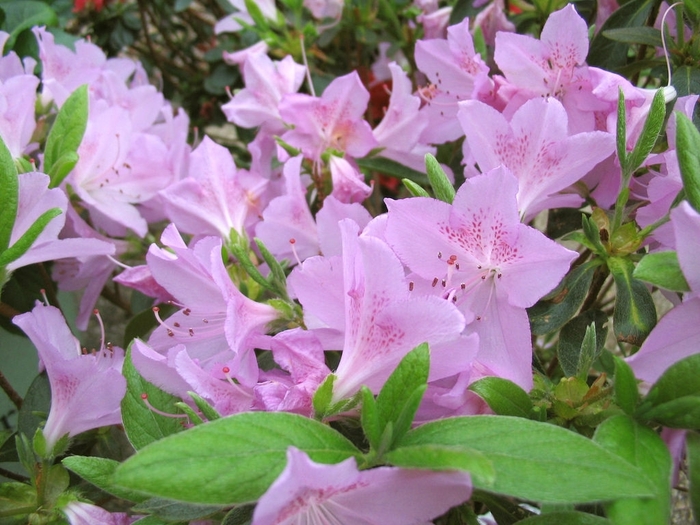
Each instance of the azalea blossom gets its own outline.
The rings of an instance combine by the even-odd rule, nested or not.
[[[480,348],[476,361],[482,375],[495,375],[508,378],[529,390],[532,381],[530,329],[526,309],[555,287],[568,271],[570,264],[577,254],[558,245],[533,228],[520,223],[516,203],[517,179],[504,167],[469,179],[459,188],[452,205],[431,198],[416,198],[386,201],[389,210],[385,238],[403,262],[418,275],[432,283],[471,320],[467,332],[478,333]]]
[[[469,498],[471,491],[471,481],[468,473],[457,471],[440,472],[383,467],[358,472],[355,459],[351,458],[334,465],[327,465],[314,462],[303,452],[291,446],[287,452],[287,464],[284,470],[257,503],[251,525],[326,525],[330,524],[377,525],[422,525]]]
[[[24,331],[38,350],[40,361],[47,372],[51,388],[51,407],[43,432],[47,445],[47,450],[51,451],[59,440],[66,435],[71,437],[91,429],[121,423],[120,403],[126,392],[126,381],[121,372],[124,355],[123,349],[107,344],[94,353],[82,353],[79,342],[72,334],[59,309],[38,303],[31,312],[15,316],[12,321]]]

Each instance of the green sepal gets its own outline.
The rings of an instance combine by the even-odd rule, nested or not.
[[[687,200],[696,211],[700,212],[700,133],[691,120],[679,111],[676,112],[677,133],[676,140],[676,150],[685,192]]]
[[[588,247],[591,247],[592,251],[603,258],[607,257],[607,251],[601,240],[599,228],[592,218],[587,217],[586,215],[582,215],[582,228],[588,242]]]
[[[193,400],[196,405],[209,422],[220,418],[221,416],[208,402],[194,392],[188,390],[188,394]]]
[[[425,162],[427,175],[436,198],[451,205],[456,194],[454,187],[447,177],[445,172],[437,160],[432,154],[429,153],[425,155]]]
[[[312,401],[312,405],[314,409],[314,418],[321,420],[325,416],[331,404],[333,391],[333,387],[334,383],[337,378],[334,374],[329,374],[319,386],[314,394]]]
[[[624,96],[622,88],[619,88],[618,93],[617,119],[616,124],[616,146],[617,154],[622,171],[623,174],[627,173],[627,168],[629,164],[629,154],[627,153],[626,138],[626,109]]]
[[[533,406],[530,398],[526,392],[516,384],[509,380],[493,376],[494,377],[484,377],[470,384],[469,389],[484,399],[494,413],[499,415],[520,417],[523,418],[530,418]]]
[[[77,151],[82,141],[87,126],[88,114],[88,91],[86,83],[75,90],[65,101],[59,111],[48,135],[44,152],[44,169],[51,176],[50,188],[58,187],[78,160]],[[69,166],[72,161],[73,165]]]
[[[279,136],[275,136],[274,138],[277,145],[281,147],[288,153],[290,157],[295,157],[301,154],[301,150],[294,147],[289,144],[283,140]]]
[[[4,266],[18,259],[28,251],[39,236],[45,229],[49,222],[63,213],[60,208],[51,208],[40,215],[37,219],[14,244],[0,254],[0,267]]]
[[[694,354],[671,365],[653,385],[638,407],[635,415],[642,420],[651,420],[668,427],[686,429],[700,430],[700,380],[700,354]]]
[[[415,197],[430,197],[429,193],[421,186],[409,179],[402,179],[402,183],[407,190]]]
[[[616,289],[615,306],[613,316],[613,326],[615,335],[618,341],[640,346],[657,323],[656,309],[651,295],[645,284],[633,278],[634,264],[627,258],[610,257],[607,261],[607,265],[615,281]]]

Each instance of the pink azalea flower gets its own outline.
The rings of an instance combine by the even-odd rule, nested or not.
[[[699,351],[700,347],[700,331],[698,323],[700,316],[700,273],[697,260],[700,256],[700,215],[685,201],[671,211],[671,220],[675,234],[676,248],[680,265],[691,291],[685,294],[683,302],[675,307],[663,316],[644,342],[638,352],[627,359],[637,378],[652,384],[674,363]]]
[[[74,257],[86,257],[110,254],[114,254],[115,248],[113,244],[96,239],[75,238],[71,239],[59,239],[58,237],[65,223],[68,201],[64,192],[57,188],[49,189],[49,177],[43,173],[32,172],[19,175],[18,211],[10,238],[11,247],[35,222],[42,214],[53,208],[59,208],[63,213],[51,220],[27,252],[6,266],[9,271],[38,262]]]
[[[475,366],[482,375],[496,375],[510,379],[527,389],[531,386],[531,348],[529,323],[525,309],[554,288],[568,271],[569,265],[577,254],[558,245],[536,230],[520,223],[516,203],[517,181],[505,168],[469,179],[459,189],[452,205],[434,199],[418,198],[386,201],[389,211],[386,232],[387,241],[406,265],[420,276],[441,287],[445,296],[458,305],[464,314],[476,318],[467,328],[467,333],[478,332],[480,349]]]
[[[581,202],[577,195],[555,195],[579,180],[600,162],[613,153],[615,146],[614,136],[608,133],[596,131],[570,135],[567,130],[567,113],[559,101],[553,98],[545,99],[530,99],[518,109],[509,121],[495,109],[479,101],[468,101],[461,103],[458,118],[465,133],[470,152],[482,173],[504,165],[517,177],[519,184],[517,200],[521,216],[529,220],[541,210],[565,205],[576,206]]]
[[[306,199],[306,188],[302,185],[301,176],[301,167],[302,157],[298,156],[288,160],[285,164],[283,169],[287,193],[272,200],[262,214],[262,221],[256,225],[256,234],[276,258],[289,260],[293,265],[296,261],[294,250],[301,261],[319,253],[319,243],[315,222]]]
[[[124,355],[123,350],[110,345],[100,348],[98,352],[83,354],[78,341],[72,334],[58,308],[37,303],[33,311],[13,317],[13,322],[25,332],[37,348],[41,362],[47,371],[51,388],[51,408],[43,431],[49,452],[65,434],[71,437],[91,429],[121,423],[120,403],[126,392],[126,382],[121,372]]]
[[[284,470],[258,502],[253,516],[252,525],[325,525],[331,523],[361,525],[422,525],[469,498],[471,491],[471,481],[468,473],[457,471],[439,472],[383,467],[358,472],[355,459],[351,458],[334,465],[327,465],[314,462],[302,451],[290,446],[287,453],[288,463]]]
[[[453,304],[438,297],[412,295],[401,264],[388,245],[378,238],[366,236],[358,237],[358,226],[348,219],[342,221],[345,334],[342,356],[336,371],[333,396],[335,401],[353,396],[364,384],[377,393],[403,357],[415,347],[424,342],[428,342],[433,350],[431,360],[436,362],[442,359],[453,360],[451,352],[437,352],[434,346],[456,340],[464,328],[464,318]],[[430,371],[443,370],[442,366],[435,364]]]
[[[36,126],[35,117],[36,91],[40,80],[33,75],[22,74],[0,81],[0,137],[7,147],[12,157],[17,158],[23,154],[29,144]]]
[[[71,501],[64,507],[61,510],[65,515],[70,525],[128,525],[134,522],[126,513],[112,513],[98,506],[87,503],[76,501]]]
[[[429,117],[429,124],[421,137],[420,142],[428,144],[438,144],[458,139],[463,133],[454,117],[458,110],[458,101],[476,99],[480,96],[485,96],[492,89],[492,83],[488,75],[489,69],[475,50],[469,27],[469,20],[465,19],[459,24],[449,27],[447,39],[420,40],[416,43],[415,58],[419,70],[426,74],[431,83],[429,88],[421,90],[422,97],[427,103],[423,110]]]
[[[363,174],[352,160],[331,155],[330,157],[329,164],[333,186],[331,195],[341,202],[346,203],[361,203],[371,194],[372,188],[365,183]]]
[[[175,227],[171,224],[163,233],[162,241],[172,252],[152,245],[147,256],[147,261],[156,282],[175,298],[181,308],[156,329],[149,339],[149,343],[157,352],[164,353],[177,344],[184,344],[190,357],[197,360],[205,370],[220,369],[225,365],[230,367],[232,376],[244,384],[251,386],[257,382],[258,368],[253,348],[256,336],[262,335],[265,326],[279,315],[272,306],[256,302],[244,296],[233,283],[222,261],[221,253],[222,243],[220,238],[206,237],[198,241],[190,249],[186,246]]]
[[[297,93],[285,95],[280,102],[279,111],[285,122],[295,127],[284,133],[281,138],[291,145],[302,150],[305,157],[318,160],[326,149],[331,148],[354,157],[361,157],[377,146],[377,142],[368,123],[362,118],[370,98],[368,90],[363,86],[357,73],[353,72],[347,75],[334,79],[326,88],[321,98]]]
[[[222,106],[222,110],[229,121],[246,128],[253,128],[262,126],[269,132],[275,134],[281,134],[285,128],[277,106],[285,93],[297,93],[304,79],[305,71],[304,67],[295,63],[291,56],[287,56],[281,61],[272,61],[265,53],[248,55],[243,66],[243,74],[246,87],[235,94],[231,100]]]
[[[191,154],[189,176],[160,192],[168,217],[183,231],[190,234],[207,235],[217,235],[224,239],[229,239],[232,230],[244,235],[246,227],[252,222],[257,222],[261,207],[260,198],[268,182],[261,177],[237,169],[228,150],[205,137],[202,142]]]

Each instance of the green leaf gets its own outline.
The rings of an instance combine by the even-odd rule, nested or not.
[[[661,288],[672,291],[683,292],[689,291],[690,289],[679,264],[676,251],[664,251],[646,254],[638,263],[633,273],[633,277]]]
[[[87,83],[76,89],[66,100],[59,111],[48,135],[45,148],[44,164],[46,172],[51,174],[51,180],[50,187],[58,187],[72,167],[66,171],[66,165],[73,160],[77,160],[77,151],[82,141],[87,126],[88,112],[88,96]]]
[[[224,518],[221,525],[250,525],[253,516],[254,506],[250,505],[244,505],[232,509]]]
[[[380,421],[376,401],[372,392],[365,386],[361,386],[361,392],[362,398],[361,425],[368,442],[373,449],[379,449],[383,431]]]
[[[207,420],[212,421],[220,418],[221,416],[208,402],[194,392],[188,390],[188,394],[193,400],[196,405],[202,413],[207,419]]]
[[[645,26],[652,9],[655,4],[655,0],[631,0],[621,5],[605,22],[598,33],[592,40],[586,61],[588,65],[614,71],[626,64],[628,55],[629,45],[609,39],[604,34],[607,30],[623,28],[636,28]]]
[[[608,316],[600,310],[587,310],[569,321],[561,330],[557,348],[557,353],[562,370],[569,377],[575,376],[583,378],[587,377],[590,366],[600,353],[606,341]],[[589,331],[592,324],[593,330]]]
[[[64,494],[69,487],[70,483],[70,478],[69,474],[61,464],[54,464],[47,470],[42,473],[42,482],[44,485],[44,495],[45,505],[50,508],[58,500],[60,496]]]
[[[612,257],[607,260],[607,264],[613,276],[616,286],[615,308],[613,316],[613,326],[615,335],[618,341],[640,346],[655,325],[657,320],[656,309],[650,293],[645,284],[638,280],[633,278],[634,265],[629,259],[616,257]]]
[[[0,206],[0,255],[9,247],[11,235],[17,215],[18,208],[19,188],[19,183],[17,171],[12,157],[4,142],[0,139],[0,202],[2,202],[2,206]]]
[[[544,300],[540,301],[535,305],[527,310],[533,335],[542,335],[559,330],[573,317],[583,303],[589,291],[594,274],[600,263],[592,261],[583,264],[575,268],[565,277],[560,285]]]
[[[56,14],[50,6],[43,2],[35,0],[18,0],[2,2],[2,9],[5,15],[5,19],[1,29],[11,33],[4,47],[4,52],[7,52],[13,48],[15,41],[21,32],[34,26],[54,26],[58,25],[58,19]]]
[[[629,155],[627,168],[631,171],[635,171],[644,161],[651,152],[664,125],[666,113],[665,111],[666,103],[663,89],[657,89],[652,101],[649,113],[644,123],[642,131],[638,140],[633,150]]]
[[[32,439],[38,429],[46,420],[51,404],[51,390],[47,374],[43,373],[37,376],[32,382],[25,396],[18,415],[18,432],[23,434],[28,438]]]
[[[582,228],[590,246],[592,246],[593,252],[603,257],[607,257],[607,251],[604,245],[602,244],[600,236],[600,231],[594,220],[582,214]]]
[[[694,432],[688,432],[685,437],[686,441],[686,456],[688,467],[688,474],[690,485],[690,494],[693,513],[696,518],[700,516],[700,435]]]
[[[0,485],[0,519],[4,525],[24,524],[28,523],[27,515],[37,509],[36,492],[35,488],[29,485],[17,482],[5,482]]]
[[[475,474],[472,478],[475,487],[531,501],[553,503],[579,503],[608,500],[624,497],[638,497],[653,496],[653,491],[638,469],[584,437],[554,425],[505,416],[471,416],[445,419],[425,424],[409,432],[401,442],[401,446],[434,445],[461,446],[477,450],[493,463],[496,479],[491,487],[488,482]]]
[[[496,414],[500,415],[530,418],[533,406],[528,394],[520,387],[511,381],[503,378],[495,377],[485,377],[470,384],[469,389],[474,392],[482,398]]]
[[[629,164],[629,156],[627,152],[626,123],[626,109],[623,91],[622,88],[618,88],[618,103],[616,125],[616,150],[623,175],[631,172],[627,169]]]
[[[260,239],[256,238],[254,240],[264,260],[267,264],[270,270],[270,277],[268,281],[277,295],[288,301],[290,300],[287,293],[286,276],[284,270],[281,265],[266,247]]]
[[[166,417],[152,411],[144,402],[141,396],[146,394],[151,405],[166,412],[173,411],[174,405],[179,399],[165,392],[143,379],[133,365],[131,358],[131,346],[130,344],[124,363],[122,372],[127,382],[127,391],[121,405],[123,424],[127,437],[136,450],[140,449],[167,436],[181,431],[182,427],[180,419],[172,417]]]
[[[649,428],[638,424],[630,416],[620,415],[609,418],[598,427],[594,436],[594,441],[624,460],[630,465],[640,469],[644,478],[654,487],[654,496],[650,498],[618,499],[605,505],[608,517],[614,525],[653,525],[669,523],[670,517],[672,464],[670,455],[666,446],[658,434]]]
[[[62,464],[68,469],[100,489],[122,499],[135,502],[145,501],[147,497],[134,491],[114,486],[111,479],[114,472],[120,463],[110,459],[98,457],[74,456],[70,456],[62,459]]]
[[[436,198],[451,205],[455,196],[455,191],[454,187],[447,177],[445,172],[435,157],[429,153],[425,155],[425,162],[427,175]]]
[[[186,502],[217,505],[226,505],[252,502],[258,499],[285,467],[287,449],[292,446],[304,451],[316,462],[334,464],[361,454],[351,442],[335,430],[317,421],[291,413],[247,412],[213,421],[170,436],[145,448],[118,467],[114,477],[116,484],[153,495]],[[206,490],[192,490],[193,487],[206,487]]]
[[[695,66],[682,65],[673,71],[672,84],[676,90],[678,98],[685,96],[695,94],[700,92],[700,70]]]
[[[402,183],[407,190],[415,197],[430,197],[429,193],[421,186],[417,184],[409,179],[402,179]]]
[[[633,414],[636,408],[639,398],[637,380],[632,369],[625,360],[618,356],[612,355],[615,364],[614,379],[614,395],[615,403],[629,415]]]
[[[320,419],[327,413],[332,401],[333,385],[337,376],[334,374],[329,374],[317,389],[312,399],[313,408],[314,408],[315,417]]]
[[[642,401],[637,410],[637,417],[655,421],[667,427],[700,430],[700,380],[700,354],[694,354],[675,363],[665,371],[663,375],[656,381]]]
[[[554,512],[531,517],[518,522],[518,525],[610,525],[610,521],[603,517],[576,511],[564,511],[562,512]]]
[[[469,472],[472,476],[476,476],[483,480],[485,484],[492,484],[495,479],[495,472],[491,461],[483,454],[473,449],[457,446],[427,445],[400,447],[386,454],[385,458],[388,463],[398,467],[416,469],[441,470],[461,470]]]
[[[685,192],[687,200],[696,211],[700,211],[700,133],[693,123],[684,115],[676,111],[677,129],[676,146],[677,155]]]
[[[390,423],[393,427],[392,444],[400,440],[410,428],[426,387],[428,378],[430,363],[430,352],[427,344],[423,343],[412,350],[405,356],[383,386],[376,400],[377,412],[381,431]]]
[[[662,48],[661,31],[651,27],[641,26],[643,27],[619,28],[608,29],[603,32],[604,37],[614,41],[629,44],[639,44]]]
[[[51,208],[40,215],[37,219],[12,246],[0,254],[0,268],[18,259],[28,251],[39,236],[44,230],[50,221],[62,214],[61,208]]]
[[[163,498],[149,498],[134,506],[132,510],[136,513],[151,514],[169,521],[178,521],[187,522],[205,518],[221,510],[222,506],[199,505],[188,503],[183,503]]]
[[[427,185],[429,181],[426,175],[397,162],[380,156],[371,156],[355,159],[359,167],[371,171],[379,172],[383,174],[401,179],[408,179],[420,185]]]

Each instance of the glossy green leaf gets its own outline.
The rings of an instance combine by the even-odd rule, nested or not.
[[[610,525],[610,521],[603,517],[576,511],[565,511],[563,512],[554,512],[531,517],[518,522],[518,525]]]
[[[526,418],[530,417],[533,406],[529,396],[523,389],[513,382],[503,378],[495,377],[484,377],[470,384],[469,389],[481,397],[489,406],[493,412],[499,415],[512,416]]]
[[[614,381],[614,398],[617,405],[624,410],[626,414],[630,415],[634,413],[639,399],[638,383],[633,371],[624,359],[618,356],[612,355],[615,365],[613,381]]]
[[[557,348],[557,353],[562,369],[567,376],[587,377],[589,368],[602,349],[607,335],[607,328],[608,316],[599,310],[587,310],[569,321],[561,330]],[[593,331],[588,332],[591,325],[593,325]]]
[[[456,194],[454,187],[447,177],[445,172],[435,157],[430,154],[425,154],[425,160],[427,175],[436,198],[451,205]]]
[[[82,141],[87,126],[88,112],[88,94],[87,85],[82,85],[69,96],[61,107],[52,126],[46,141],[44,163],[46,172],[51,174],[51,180],[50,187],[58,187],[70,170],[65,169],[66,162],[73,160],[72,154],[76,153]]]
[[[194,520],[203,519],[221,510],[221,506],[200,505],[188,503],[184,503],[162,498],[149,498],[132,507],[132,511],[137,514],[151,514],[171,522],[176,521],[187,522]]]
[[[474,487],[532,501],[554,503],[579,503],[608,500],[624,497],[644,497],[653,495],[653,490],[638,469],[579,434],[550,424],[505,416],[471,416],[445,419],[425,424],[409,432],[401,442],[401,446],[434,445],[467,447],[479,451],[491,461],[495,470],[495,479],[492,486],[475,474],[472,478]]]
[[[686,441],[686,457],[688,468],[688,476],[690,485],[689,489],[693,513],[696,518],[700,516],[700,434],[693,432],[688,432],[685,437]]]
[[[427,344],[423,343],[412,350],[405,356],[385,383],[376,399],[377,414],[381,431],[391,422],[393,430],[392,443],[399,441],[410,428],[426,387],[427,383],[430,364],[430,352]]]
[[[111,479],[114,472],[120,463],[111,459],[98,457],[74,456],[68,456],[62,460],[62,464],[68,469],[100,489],[113,495],[129,501],[140,502],[148,498],[137,492],[122,488],[113,486]]]
[[[421,186],[410,180],[405,178],[406,179],[402,179],[402,183],[407,190],[415,197],[430,197],[429,193]]]
[[[28,439],[33,439],[37,429],[46,421],[51,404],[51,392],[49,380],[46,374],[42,373],[37,376],[32,382],[26,394],[18,415],[18,432],[24,434]]]
[[[630,171],[634,171],[641,166],[644,161],[651,152],[660,134],[665,122],[665,111],[666,103],[663,89],[657,89],[652,101],[649,113],[644,123],[641,134],[629,156],[629,163],[627,167]]]
[[[689,291],[690,289],[679,264],[676,251],[664,251],[662,252],[655,252],[646,254],[638,263],[633,273],[633,277],[661,288],[672,291],[683,292]]]
[[[654,0],[631,0],[626,2],[609,17],[592,40],[589,48],[589,52],[586,61],[588,65],[614,71],[627,63],[629,44],[615,41],[606,37],[604,33],[611,29],[644,27],[655,2]]]
[[[638,407],[637,413],[638,417],[655,421],[667,427],[700,430],[700,380],[700,354],[694,354],[677,362],[667,369],[651,388]]]
[[[287,450],[291,445],[306,452],[315,462],[335,464],[360,453],[344,436],[320,422],[291,413],[247,412],[216,420],[167,437],[141,450],[117,468],[114,478],[115,484],[152,495],[180,501],[202,504],[223,505],[252,502],[258,499],[285,467]],[[206,487],[206,490],[192,490],[192,487]]]
[[[639,44],[662,48],[661,32],[658,29],[644,26],[641,27],[616,28],[605,30],[602,35],[608,39],[618,42],[629,44]]]
[[[639,424],[627,415],[619,415],[606,420],[598,427],[594,436],[594,441],[624,460],[630,465],[640,469],[644,477],[654,488],[654,497],[621,499],[605,504],[607,516],[614,525],[656,525],[669,522],[670,516],[672,463],[669,452],[663,441],[655,431]]]
[[[400,447],[386,454],[385,459],[389,464],[404,468],[438,470],[461,470],[466,471],[482,480],[485,485],[492,484],[495,478],[495,472],[491,461],[483,454],[473,449],[457,446],[429,445],[417,445],[415,446]]]
[[[700,133],[693,123],[682,113],[676,111],[677,133],[676,139],[678,162],[680,167],[686,198],[696,211],[700,211]]]
[[[650,293],[645,284],[633,277],[634,265],[630,260],[625,258],[612,257],[607,260],[608,267],[613,276],[616,286],[615,307],[613,317],[613,326],[615,335],[618,341],[640,346],[644,340],[656,324],[657,318],[656,309]]]
[[[397,162],[381,156],[374,156],[355,159],[359,167],[364,169],[381,173],[401,179],[408,179],[420,185],[428,185],[428,179],[425,174],[412,169]]]
[[[21,32],[34,26],[56,26],[58,23],[58,18],[54,10],[44,2],[36,0],[17,0],[2,2],[2,7],[5,17],[2,29],[10,33],[10,35],[4,47],[5,52],[13,48],[15,41]]]
[[[169,435],[179,432],[183,429],[181,419],[173,417],[166,417],[152,411],[144,402],[141,394],[146,394],[151,405],[167,413],[175,413],[174,405],[179,399],[163,391],[142,378],[131,362],[131,348],[128,349],[122,372],[127,382],[127,391],[121,405],[123,423],[126,434],[133,447],[138,450]]]
[[[696,94],[700,92],[700,70],[696,66],[686,65],[682,65],[673,71],[672,82],[673,87],[676,89],[678,98],[679,97]]]
[[[557,288],[546,298],[527,310],[532,332],[535,335],[543,335],[560,329],[574,316],[587,296],[597,266],[596,262],[588,262],[577,267],[568,274]]]
[[[19,182],[16,168],[11,155],[4,142],[0,138],[0,200],[3,204],[0,208],[0,254],[2,254],[9,246],[12,231],[17,215],[19,192]]]
[[[375,449],[379,449],[383,430],[380,420],[376,401],[372,392],[364,385],[361,389],[362,400],[361,421],[362,428],[367,439],[371,447]]]
[[[6,250],[0,254],[0,268],[18,259],[29,250],[39,236],[53,219],[57,217],[63,213],[60,208],[51,208],[40,215],[36,220],[22,235],[19,239]]]

